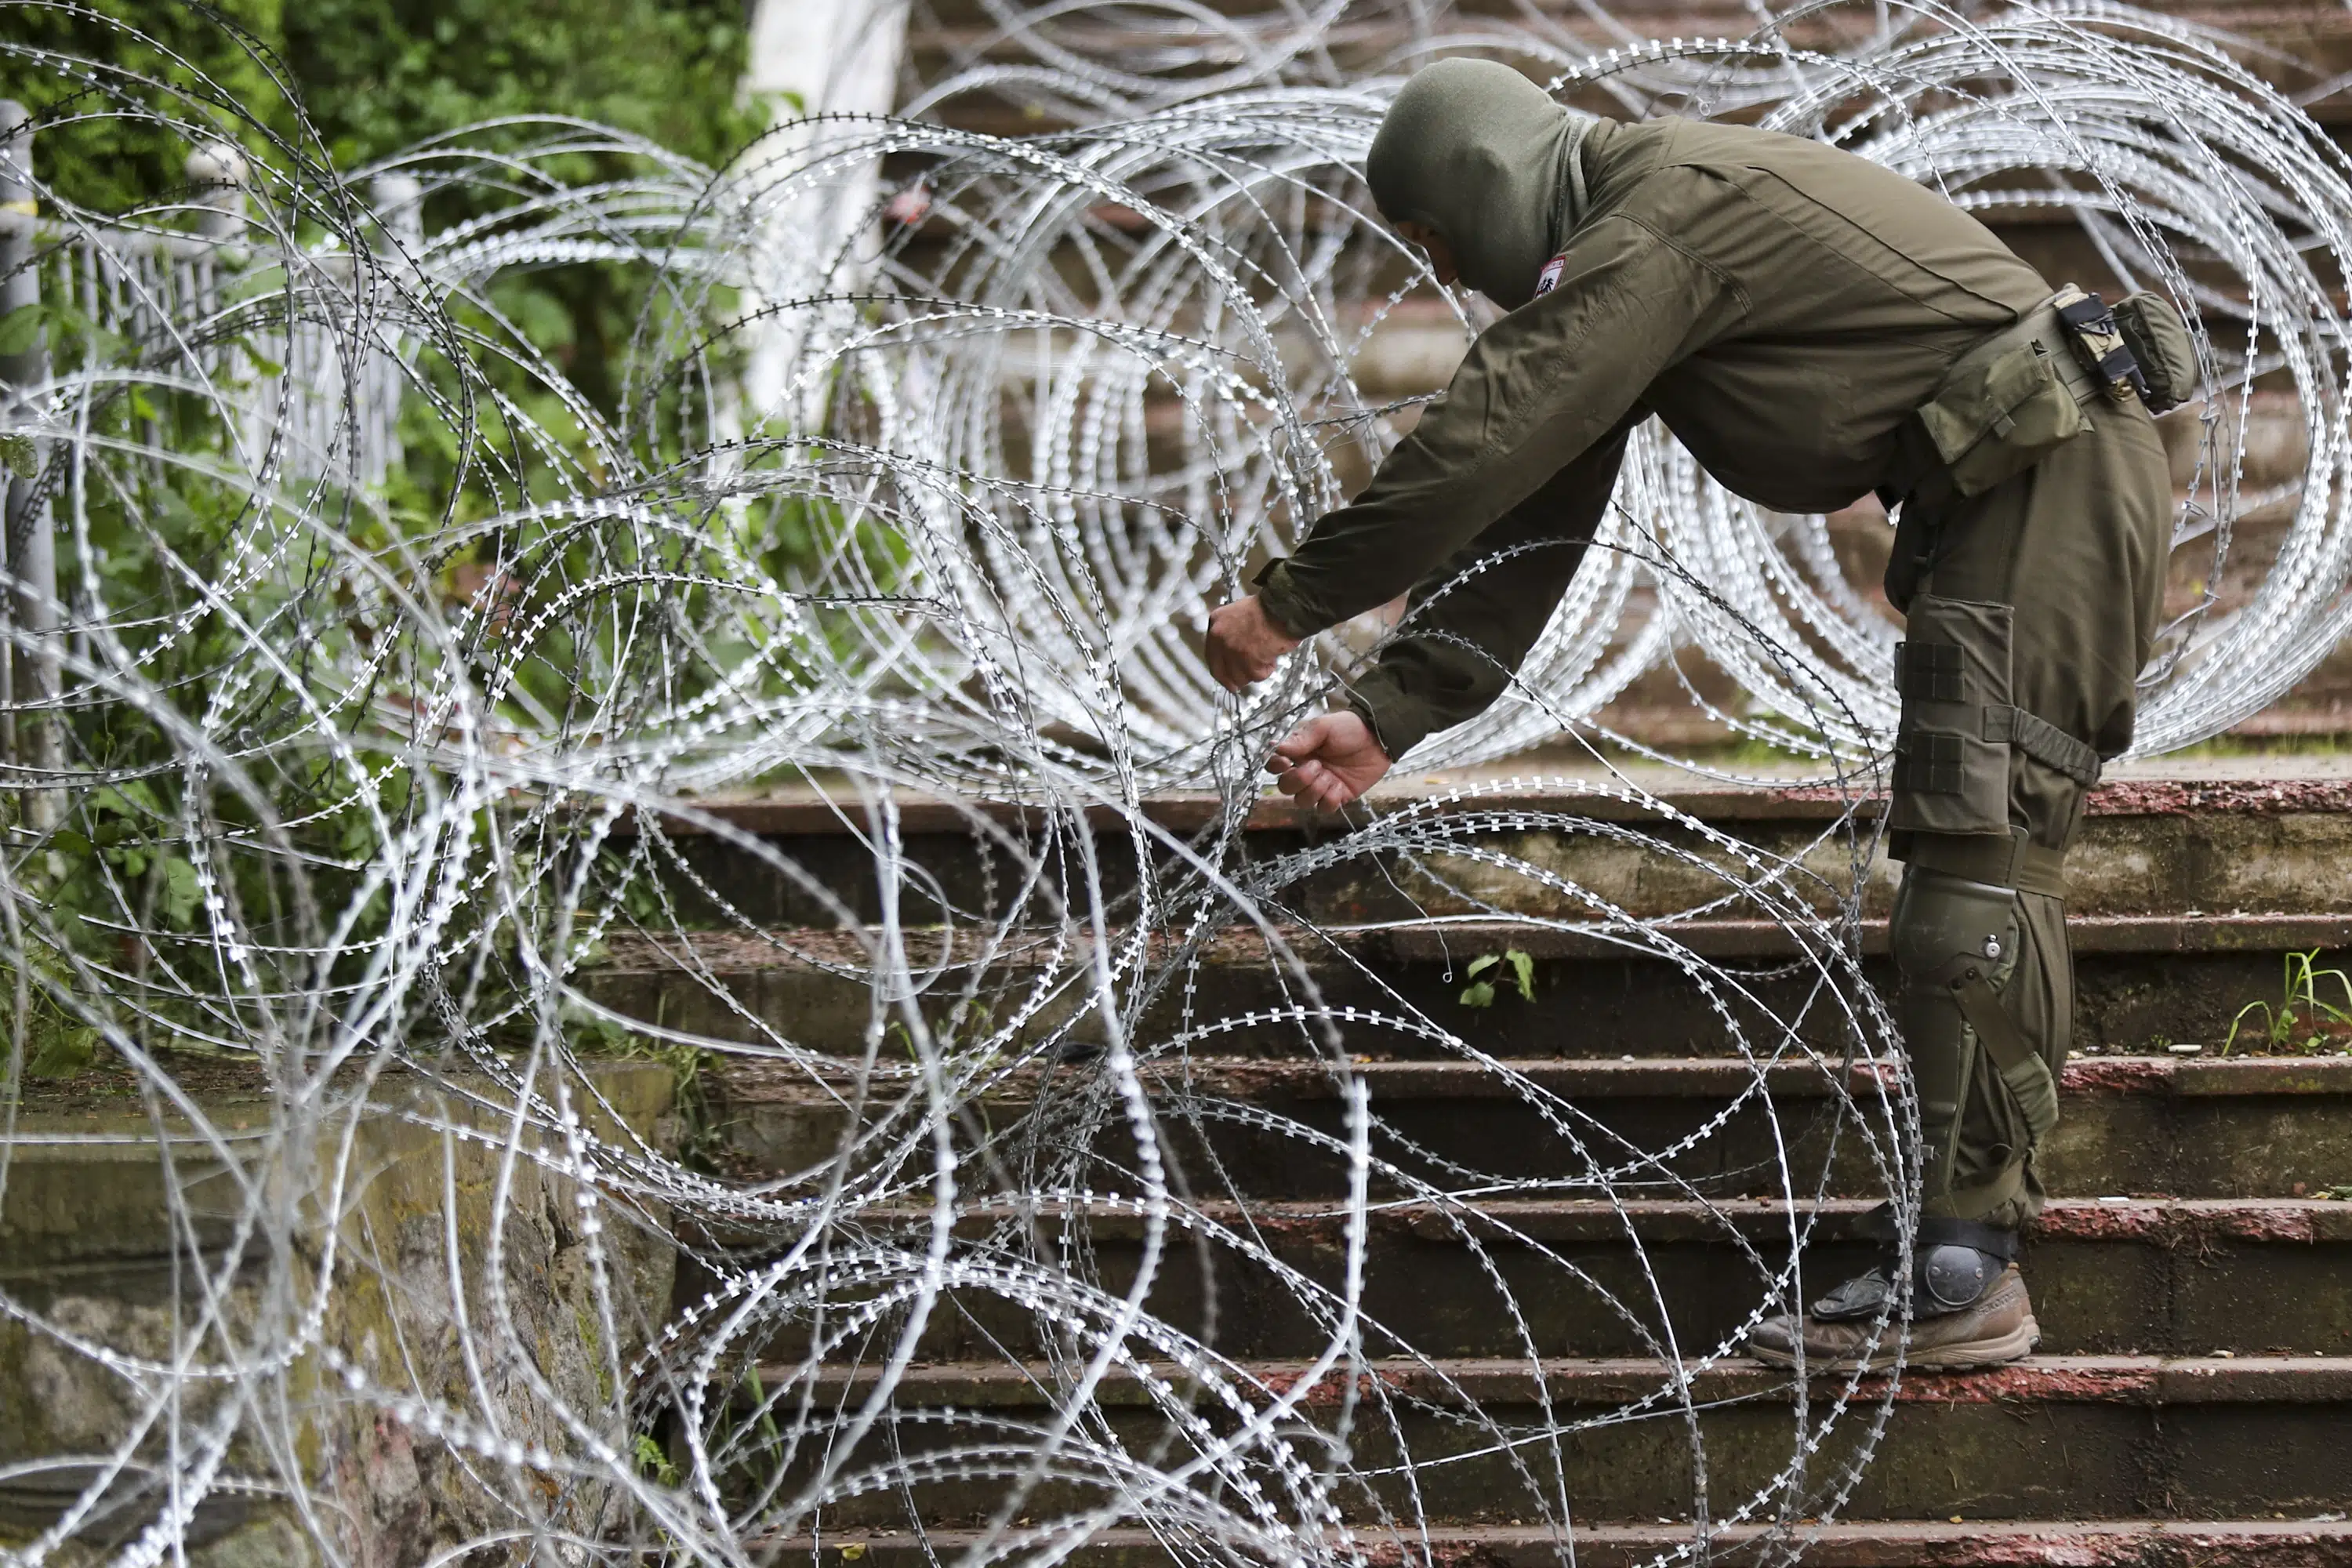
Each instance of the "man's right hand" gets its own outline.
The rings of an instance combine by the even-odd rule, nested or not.
[[[1281,658],[1299,646],[1300,639],[1292,636],[1271,617],[1259,596],[1250,595],[1222,606],[1210,615],[1205,647],[1206,662],[1213,678],[1229,691],[1239,692],[1271,674]]]
[[[1265,765],[1267,772],[1276,774],[1279,791],[1323,811],[1338,811],[1364,794],[1389,771],[1392,763],[1364,718],[1350,710],[1320,716],[1302,725],[1275,749]]]

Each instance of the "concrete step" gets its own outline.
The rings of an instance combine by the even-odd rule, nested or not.
[[[1145,1047],[1174,1037],[1192,1024],[1259,1012],[1260,1019],[1187,1039],[1192,1056],[1298,1055],[1302,971],[1328,1008],[1358,1010],[1344,1028],[1351,1055],[1379,1057],[1451,1054],[1423,1025],[1455,1034],[1488,1052],[1520,1057],[1714,1056],[1733,1051],[1726,1014],[1758,1040],[1778,1039],[1780,1018],[1808,1018],[1811,1044],[1842,1053],[1836,1012],[1818,1005],[1823,963],[1775,921],[1717,918],[1676,922],[1660,933],[1685,951],[1740,977],[1737,988],[1696,981],[1655,942],[1633,928],[1480,920],[1402,929],[1278,929],[1279,949],[1253,930],[1219,933],[1186,955],[1172,941],[1153,943],[1143,977],[1122,972],[1119,993],[1146,1003],[1129,1034]],[[2079,916],[2069,922],[2076,972],[2075,1047],[2094,1053],[2221,1043],[2247,1004],[2280,998],[2285,954],[2316,951],[2319,969],[2352,969],[2352,912]],[[862,1056],[875,1010],[870,932],[796,930],[614,937],[579,979],[586,994],[623,1014],[717,1042],[786,1040],[802,1048]],[[1082,966],[1088,944],[1067,933],[1018,929],[982,963],[972,936],[916,929],[900,938],[932,1027],[944,1030],[963,1007],[983,1021],[1039,1001],[1033,1034],[1063,1029],[1079,1042],[1102,1037],[1085,991],[1066,980]],[[1507,987],[1485,1009],[1462,1002],[1469,962],[1516,948],[1534,963],[1532,1001]],[[1859,929],[1864,978],[1885,995],[1895,984],[1883,917]],[[1371,1016],[1416,1018],[1409,1029]]]
[[[1705,1533],[1710,1562],[1721,1568],[1740,1568],[1800,1540],[1809,1568],[2338,1568],[2352,1558],[2352,1525],[2331,1510],[2314,1519],[2098,1521],[1943,1519],[1928,1521],[1714,1526]],[[1434,1527],[1397,1532],[1360,1530],[1344,1544],[1384,1563],[1392,1552],[1435,1568],[1559,1568],[1571,1545],[1578,1568],[1643,1568],[1691,1548],[1701,1533],[1686,1523],[1589,1523],[1579,1521],[1570,1530],[1533,1523]],[[828,1534],[821,1542],[804,1537],[781,1542],[780,1559],[823,1568],[927,1568],[955,1558],[982,1539],[976,1530],[937,1529],[921,1532],[890,1530]],[[1078,1568],[1158,1568],[1179,1560],[1157,1535],[1140,1529],[1094,1531],[1066,1560]],[[1024,1531],[1015,1526],[1013,1539],[1059,1532]]]
[[[1366,1086],[1375,1120],[1372,1153],[1393,1167],[1374,1184],[1381,1194],[1408,1193],[1397,1174],[1452,1191],[1534,1183],[1549,1197],[1597,1196],[1596,1163],[1619,1195],[1726,1197],[1817,1191],[1876,1198],[1889,1188],[1861,1137],[1860,1104],[1885,1139],[1881,1089],[1868,1068],[1842,1078],[1836,1068],[1796,1059],[1757,1068],[1738,1060],[1512,1060],[1496,1064],[1370,1060],[1346,1069]],[[2076,1196],[2285,1197],[2352,1181],[2352,1058],[2080,1058],[2062,1075],[2062,1119],[2040,1163],[2052,1192]],[[1318,1063],[1295,1061],[1167,1064],[1150,1071],[1172,1160],[1196,1180],[1209,1179],[1202,1144],[1213,1150],[1224,1190],[1279,1198],[1330,1197],[1349,1190],[1347,1157],[1322,1142],[1344,1132],[1341,1074]],[[787,1064],[727,1060],[710,1070],[710,1090],[719,1135],[744,1169],[778,1177],[823,1169],[839,1145],[846,1115],[840,1094]],[[1089,1068],[1004,1079],[983,1125],[1008,1128],[1039,1093],[1083,1096]],[[1132,1142],[1115,1124],[1096,1143],[1107,1182]],[[876,1080],[875,1116],[903,1113],[887,1068]],[[1281,1120],[1273,1129],[1224,1113],[1234,1106]],[[1034,1165],[1037,1151],[1006,1143],[996,1155]],[[1076,1138],[1082,1121],[1047,1120],[1044,1124]]]
[[[1463,1205],[1416,1204],[1374,1209],[1363,1231],[1361,1310],[1366,1353],[1456,1357],[1703,1355],[1734,1351],[1759,1301],[1810,1299],[1872,1264],[1877,1253],[1859,1226],[1868,1203],[1633,1200],[1616,1203],[1504,1198]],[[2212,1352],[2352,1355],[2352,1203],[2309,1200],[2207,1201],[2054,1200],[2031,1232],[2022,1256],[2046,1353],[2203,1355]],[[1322,1205],[1210,1203],[1180,1212],[1162,1236],[1169,1244],[1144,1304],[1156,1318],[1242,1359],[1313,1355],[1330,1340],[1351,1251],[1346,1216]],[[966,1212],[956,1226],[960,1243],[1080,1271],[1118,1296],[1133,1288],[1148,1229],[1139,1207],[1098,1195],[1091,1202]],[[921,1353],[943,1362],[1003,1352],[1042,1353],[1033,1314],[964,1290],[929,1319]],[[923,1215],[865,1215],[869,1233],[924,1234]],[[1806,1237],[1803,1276],[1785,1281],[1792,1236]],[[778,1342],[772,1356],[797,1356],[804,1345]]]
[[[1814,787],[1664,790],[1651,800],[1563,780],[1427,783],[1410,777],[1374,791],[1368,805],[1426,852],[1418,866],[1396,852],[1348,861],[1282,888],[1283,903],[1298,918],[1323,926],[1504,912],[1584,921],[1595,907],[1508,866],[1444,854],[1452,835],[1476,828],[1480,851],[1511,858],[1638,917],[1744,912],[1699,907],[1726,897],[1743,855],[1797,864],[1818,880],[1822,909],[1853,884],[1854,856],[1866,853],[1865,913],[1885,913],[1895,873],[1869,843],[1881,802]],[[2122,776],[2093,792],[2068,870],[2073,914],[2197,915],[2236,910],[2352,913],[2352,882],[2331,874],[2352,849],[2352,778],[2179,780]],[[892,827],[910,865],[897,887],[900,921],[913,927],[942,919],[940,899],[954,904],[959,923],[982,915],[1058,920],[1045,902],[1007,907],[1023,894],[1023,858],[1052,860],[1070,825],[1027,809],[915,800],[902,802]],[[763,839],[870,921],[880,917],[870,823],[862,811],[803,789],[757,800],[697,803],[735,830]],[[727,914],[677,878],[677,894],[690,924],[832,927],[837,916],[797,881],[693,823],[666,819],[667,847],[734,911]],[[1331,840],[1352,828],[1268,796],[1252,808],[1242,832],[1253,865]],[[1169,874],[1175,854],[1163,844],[1138,843],[1117,813],[1088,813],[1108,898],[1131,897],[1139,864]],[[1214,796],[1178,794],[1149,800],[1142,812],[1157,830],[1184,840],[1215,831],[1223,807]],[[1838,825],[1853,811],[1862,837],[1852,839]],[[992,834],[1028,847],[1016,856]]]
[[[1747,1361],[1676,1370],[1655,1360],[1382,1361],[1325,1375],[1292,1408],[1293,1428],[1331,1429],[1348,1416],[1352,1467],[1379,1501],[1345,1492],[1334,1500],[1345,1518],[1408,1514],[1486,1524],[1541,1513],[1540,1497],[1565,1495],[1580,1516],[1601,1521],[1692,1517],[1696,1455],[1703,1449],[1709,1512],[1717,1516],[1771,1484],[1786,1465],[1800,1422],[1815,1436],[1811,1474],[1832,1477],[1871,1436],[1881,1400],[1887,1414],[1844,1514],[1850,1519],[2083,1520],[2307,1518],[2343,1508],[2343,1446],[2352,1438],[2352,1359],[2042,1356],[1992,1371],[1862,1379],[1848,1407],[1821,1428],[1846,1380],[1817,1380],[1801,1406],[1787,1377]],[[833,1530],[906,1524],[910,1509],[930,1525],[984,1520],[1030,1458],[1019,1436],[1053,1421],[1058,1374],[1045,1363],[996,1361],[908,1367],[895,1386],[887,1415],[857,1442],[803,1443],[845,1474],[891,1453],[913,1458],[985,1444],[1002,1447],[929,1468],[900,1495],[848,1498],[828,1510]],[[1229,1426],[1231,1411],[1186,1394],[1174,1367],[1159,1367],[1150,1381],[1117,1370],[1093,1394],[1106,1432],[1129,1453],[1190,1450],[1184,1422]],[[761,1384],[788,1417],[803,1396],[846,1419],[877,1387],[874,1369],[824,1369],[808,1387],[766,1367]],[[1238,1368],[1250,1406],[1297,1391],[1306,1365],[1253,1362]],[[1031,1500],[1038,1516],[1110,1500],[1091,1482],[1042,1486]]]

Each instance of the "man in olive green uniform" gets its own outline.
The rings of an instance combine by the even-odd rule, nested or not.
[[[1874,1322],[1906,1310],[1914,1364],[1982,1366],[2026,1355],[2038,1332],[2013,1258],[2015,1233],[2042,1202],[2031,1156],[2053,1119],[2072,1007],[2060,866],[2101,763],[2130,742],[2136,677],[2150,651],[2169,539],[2171,492],[2164,451],[2126,360],[2097,357],[2117,336],[2095,300],[2074,308],[1982,226],[1931,190],[1828,145],[1743,128],[1676,121],[1622,124],[1564,110],[1507,67],[1454,59],[1425,68],[1402,89],[1372,145],[1366,175],[1382,214],[1433,262],[1507,309],[1356,502],[1321,518],[1295,552],[1210,621],[1211,669],[1231,689],[1265,677],[1297,641],[1409,593],[1410,618],[1339,711],[1306,723],[1268,763],[1286,792],[1330,808],[1355,798],[1423,736],[1476,715],[1504,689],[1560,599],[1611,497],[1630,430],[1654,415],[1730,490],[1782,512],[1829,512],[1875,489],[1901,509],[1889,595],[1906,615],[1890,851],[1907,865],[1890,931],[1902,983],[1897,1011],[1919,1096],[1926,1201],[1907,1279],[1887,1264],[1756,1331],[1750,1348],[1770,1361],[1837,1368],[1871,1358]]]

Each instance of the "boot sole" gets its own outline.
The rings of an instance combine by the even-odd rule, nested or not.
[[[2011,1363],[2029,1356],[2039,1339],[2038,1321],[2030,1315],[2011,1333],[1990,1340],[1945,1344],[1903,1357],[1903,1364],[1909,1369],[1938,1371],[1981,1370]],[[1882,1352],[1868,1357],[1806,1357],[1807,1371],[1827,1374],[1884,1370],[1895,1364],[1897,1347],[1890,1342]],[[1793,1352],[1751,1343],[1748,1352],[1768,1365],[1793,1369],[1797,1362]]]

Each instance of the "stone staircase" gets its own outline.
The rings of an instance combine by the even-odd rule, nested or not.
[[[2219,1053],[2238,1008],[2279,994],[2285,953],[2352,950],[2352,886],[2335,873],[2352,832],[2352,792],[2340,784],[2123,781],[2100,791],[2075,858],[2079,1054],[2064,1074],[2065,1120],[2042,1167],[2054,1198],[2023,1255],[2044,1338],[2032,1361],[1993,1373],[1903,1376],[1858,1486],[1808,1552],[1816,1564],[2292,1564],[2352,1562],[2352,1205],[2325,1194],[2352,1178],[2352,1057]],[[1433,1558],[1492,1564],[1569,1561],[1537,1497],[1565,1498],[1578,1564],[1637,1563],[1691,1542],[1699,1446],[1714,1517],[1789,1464],[1799,1403],[1835,1400],[1841,1379],[1808,1389],[1736,1354],[1676,1377],[1744,1327],[1801,1235],[1809,1290],[1867,1257],[1853,1226],[1885,1184],[1836,1109],[1869,1075],[1792,1055],[1757,1079],[1667,965],[1585,935],[1504,921],[1345,934],[1315,950],[1308,968],[1333,1006],[1373,1004],[1381,984],[1443,1017],[1510,1070],[1350,1039],[1389,1171],[1364,1248],[1364,1373],[1309,1388],[1302,1414],[1333,1418],[1354,1394],[1353,1467],[1375,1479],[1339,1505],[1375,1541],[1381,1518],[1423,1517]],[[1219,1255],[1212,1302],[1197,1257],[1173,1248],[1148,1302],[1274,1389],[1294,1387],[1329,1335],[1304,1282],[1335,1285],[1347,1265],[1344,1160],[1293,1134],[1169,1119],[1177,1163],[1213,1159],[1226,1196],[1199,1202],[1197,1223],[1254,1237],[1254,1251]],[[689,836],[677,841],[702,878],[802,956],[745,933],[614,946],[592,987],[615,1007],[727,1037],[764,1016],[802,1044],[856,1051],[868,1013],[862,986],[827,972],[810,910],[744,857]],[[1055,1378],[1031,1315],[951,1293],[854,1464],[941,1440],[947,1410],[1043,1424]],[[1156,1093],[1257,1110],[1290,1128],[1343,1131],[1342,1076],[1272,1029],[1234,1029],[1150,1068]],[[737,1175],[782,1175],[822,1164],[844,1135],[843,1100],[805,1073],[735,1058],[714,1074],[715,1131]],[[1001,1500],[1002,1484],[948,1473],[840,1504],[803,1547],[821,1560],[913,1565],[969,1540]],[[1599,835],[1532,832],[1496,839],[1643,914],[1687,905],[1675,868]],[[1601,1146],[1658,1152],[1708,1126],[1717,1130],[1613,1199],[1429,1196],[1458,1169],[1540,1180]],[[1752,844],[1810,854],[1835,803],[1786,790],[1688,795],[1673,805]],[[918,889],[976,903],[992,883],[966,819],[918,805],[901,825]],[[784,800],[731,813],[850,894],[864,850],[822,806]],[[1396,867],[1327,874],[1297,901],[1300,919],[1349,924],[1444,900]],[[1212,952],[1196,984],[1212,1016],[1271,1005],[1280,993],[1262,940],[1230,939]],[[1083,1242],[1103,1286],[1134,1279],[1144,1226],[1112,1179],[1086,1207]],[[1471,1015],[1454,1001],[1464,958],[1507,941],[1536,957],[1536,996]],[[1763,970],[1790,942],[1769,923],[1728,918],[1685,927],[1691,949]],[[1166,1411],[1135,1378],[1114,1375],[1097,1400],[1108,1430],[1141,1451],[1166,1434]],[[1081,1058],[1003,1080],[980,1115],[994,1126],[1090,1070]],[[1068,1216],[976,1199],[956,1220],[965,1237],[1052,1233]],[[1884,1384],[1865,1379],[1811,1462],[1824,1476],[1870,1431]],[[1272,802],[1251,821],[1254,853],[1297,847],[1322,829]],[[1148,1531],[1113,1528],[1085,1549],[1088,1563],[1168,1560]],[[872,1359],[801,1384],[821,1410],[872,1391]],[[1880,984],[1889,869],[1872,868],[1863,950]],[[1084,1485],[1048,1484],[1024,1506],[1041,1519],[1101,1500]],[[1524,808],[1638,816],[1620,802],[1517,796]],[[1750,1561],[1759,1532],[1744,1525],[1715,1539],[1713,1562]],[[1206,820],[1208,802],[1170,800],[1154,809],[1176,828]],[[1408,1453],[1417,1502],[1403,1494],[1393,1460]],[[1612,1418],[1646,1396],[1652,1419]]]

